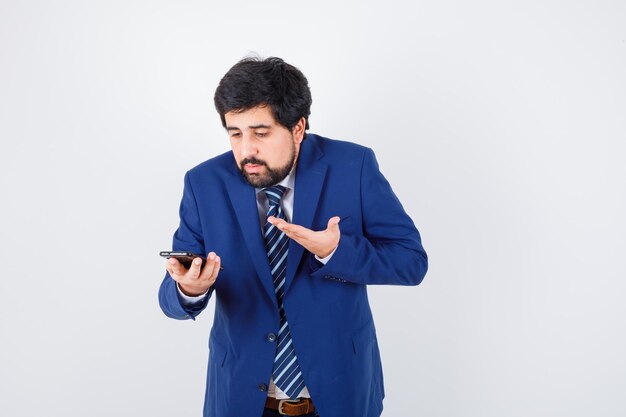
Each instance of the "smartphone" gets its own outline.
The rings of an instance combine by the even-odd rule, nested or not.
[[[193,259],[198,258],[202,259],[201,269],[203,268],[206,262],[206,258],[204,256],[195,254],[191,252],[179,251],[161,251],[160,256],[167,258],[173,257],[177,259],[185,268],[190,269]],[[224,269],[221,265],[220,270]]]

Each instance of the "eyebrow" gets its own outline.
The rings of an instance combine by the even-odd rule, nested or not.
[[[250,129],[260,129],[264,128],[265,129],[269,129],[273,126],[269,125],[263,124],[256,124],[258,125],[252,125],[247,127]],[[235,130],[240,130],[240,128],[231,126],[227,126],[226,129],[226,130],[230,131]]]

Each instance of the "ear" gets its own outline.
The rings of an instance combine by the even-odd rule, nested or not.
[[[304,137],[306,122],[306,120],[303,116],[294,127],[293,126],[292,133],[296,144],[300,144],[302,141]]]

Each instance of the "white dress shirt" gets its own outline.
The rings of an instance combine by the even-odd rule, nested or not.
[[[294,168],[278,185],[283,185],[286,189],[281,200],[281,206],[285,215],[287,222],[291,222],[293,212],[295,189],[295,175],[296,169]],[[256,188],[257,205],[260,225],[262,230],[266,222],[267,213],[269,206],[267,197],[262,188]],[[184,305],[189,306],[201,302],[207,296],[208,291],[204,294],[194,297],[185,295],[178,286],[178,291],[181,299]],[[267,396],[279,399],[288,399],[289,397],[275,385],[271,377]],[[306,385],[297,396],[300,397],[311,398]],[[334,253],[334,249],[331,254],[324,258],[320,258],[316,255],[316,259],[325,265],[328,262]]]

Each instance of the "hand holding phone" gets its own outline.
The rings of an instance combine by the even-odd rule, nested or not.
[[[182,251],[161,251],[160,256],[167,258],[175,258],[188,270],[191,266],[193,259],[198,258],[202,259],[201,270],[206,263],[206,257],[196,254],[192,252]],[[220,270],[223,270],[224,268],[220,266]]]
[[[206,293],[210,287],[214,284],[221,269],[221,259],[214,252],[210,252],[207,258],[188,252],[168,252],[164,251],[159,254],[167,258],[166,267],[170,275],[178,284],[179,289],[185,294],[189,296],[198,296]]]

